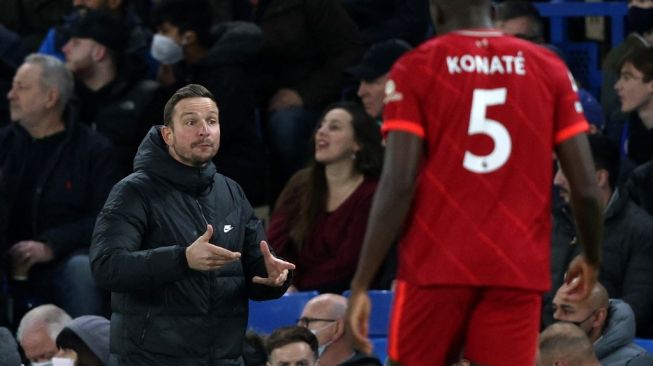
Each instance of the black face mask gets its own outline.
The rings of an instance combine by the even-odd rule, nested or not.
[[[633,31],[642,34],[650,32],[653,28],[653,8],[646,9],[635,6],[631,6],[628,10],[628,20],[631,31]]]

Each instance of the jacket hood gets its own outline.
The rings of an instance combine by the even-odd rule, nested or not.
[[[635,319],[634,314],[630,306],[622,300],[614,299],[610,299],[610,304],[606,326],[601,337],[595,342],[593,348],[598,358],[602,359],[620,348],[633,342],[635,338]]]
[[[70,321],[66,326],[68,328],[76,334],[100,360],[104,362],[105,365],[109,365],[109,357],[110,353],[109,348],[110,324],[109,320],[100,316],[89,315],[85,316],[81,316]]]
[[[178,189],[193,195],[198,196],[207,191],[212,185],[216,169],[212,161],[202,167],[192,167],[181,163],[174,159],[168,152],[168,148],[163,139],[160,131],[162,126],[154,126],[149,131],[139,147],[134,160],[134,171],[142,170],[150,174],[161,178],[171,183]]]

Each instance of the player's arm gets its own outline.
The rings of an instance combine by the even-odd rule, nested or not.
[[[577,258],[570,264],[567,281],[571,281],[580,275],[579,290],[579,297],[585,297],[585,291],[591,291],[591,287],[596,280],[598,268],[601,260],[601,245],[603,226],[603,216],[593,161],[588,141],[585,134],[578,134],[559,143],[555,149],[562,168],[569,182],[571,194],[570,201],[574,215],[578,235],[583,246],[583,258]]]
[[[398,237],[411,205],[414,192],[420,159],[423,148],[423,140],[414,134],[398,131],[391,131],[387,137],[386,150],[383,171],[372,205],[364,240],[356,272],[351,284],[351,290],[366,291],[384,260],[393,243]]]

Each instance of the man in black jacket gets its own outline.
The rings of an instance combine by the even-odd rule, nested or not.
[[[645,336],[653,323],[653,268],[650,264],[653,260],[653,222],[649,216],[629,198],[627,194],[616,187],[619,168],[619,154],[617,148],[607,137],[599,135],[590,135],[589,139],[591,150],[596,166],[596,174],[604,209],[603,260],[601,264],[599,275],[611,298],[622,299],[631,306],[635,315],[638,336]],[[556,289],[561,286],[564,280],[564,271],[567,265],[580,250],[569,208],[566,204],[553,210],[552,259],[552,288]],[[569,188],[565,175],[559,170],[554,179],[554,183],[558,188],[563,201],[569,202]],[[553,314],[549,307],[554,293],[553,289],[544,299],[545,309],[543,313],[545,326],[551,322]]]
[[[73,84],[72,76],[62,62],[50,56],[34,54],[27,57],[15,75],[12,88],[8,94],[11,118],[16,122],[0,130],[0,168],[2,172],[1,188],[6,198],[9,212],[5,238],[8,245],[12,276],[11,289],[16,297],[15,316],[18,320],[27,309],[19,306],[25,299],[35,295],[41,296],[43,301],[57,304],[74,316],[99,313],[105,308],[104,299],[93,283],[87,253],[95,220],[111,188],[118,178],[113,148],[103,136],[75,122],[73,113],[63,113],[72,94]]]
[[[153,127],[143,141],[135,158],[135,172],[115,186],[99,216],[95,229],[91,251],[93,274],[100,285],[113,291],[111,334],[112,365],[242,365],[242,346],[247,322],[248,299],[262,300],[280,297],[290,284],[289,271],[295,266],[273,257],[265,240],[261,221],[257,219],[240,186],[230,179],[217,173],[212,160],[220,144],[220,128],[217,107],[212,94],[203,86],[192,84],[178,90],[167,103],[164,112],[164,126]]]

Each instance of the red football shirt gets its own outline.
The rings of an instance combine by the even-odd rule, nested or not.
[[[552,179],[552,157],[554,145],[587,130],[588,126],[576,95],[576,88],[564,63],[553,53],[537,45],[491,30],[455,31],[433,39],[401,58],[392,69],[386,88],[383,132],[402,131],[424,138],[425,154],[418,178],[415,197],[400,246],[399,278],[418,285],[443,284],[513,287],[548,291],[550,271],[550,202]]]

